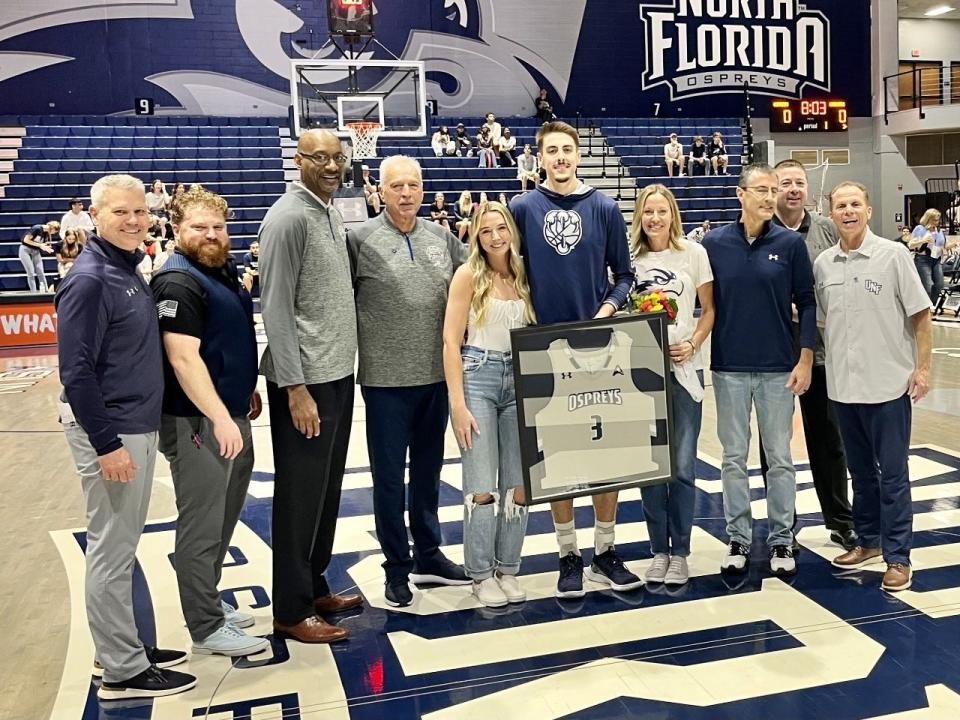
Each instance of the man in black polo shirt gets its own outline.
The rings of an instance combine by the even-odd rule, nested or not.
[[[260,415],[261,401],[255,390],[257,379],[257,353],[250,295],[239,284],[235,265],[229,255],[230,244],[226,228],[227,204],[221,197],[196,185],[173,201],[169,213],[179,240],[177,250],[154,276],[151,284],[157,308],[164,351],[165,385],[159,447],[170,463],[179,514],[176,529],[175,564],[182,609],[193,641],[193,653],[244,656],[264,651],[270,643],[261,638],[248,636],[239,628],[252,626],[255,620],[222,600],[218,588],[223,561],[244,502],[254,463],[250,420]]]

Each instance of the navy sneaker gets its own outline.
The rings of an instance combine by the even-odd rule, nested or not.
[[[583,589],[583,562],[581,556],[572,552],[559,559],[559,577],[555,594],[557,598],[575,599],[584,597],[585,593]]]
[[[125,681],[117,683],[111,683],[103,682],[98,690],[97,695],[100,700],[108,701],[158,697],[176,694],[190,690],[196,685],[196,678],[192,675],[150,665],[146,670]]]
[[[415,566],[413,571],[410,575],[410,580],[416,584],[431,584],[452,586],[469,585],[474,581],[466,574],[463,566],[454,563],[440,554],[435,560],[422,567]]]
[[[642,587],[643,582],[638,576],[627,569],[613,547],[601,554],[595,555],[591,564],[585,571],[587,578],[593,581],[608,585],[611,589],[621,592],[630,591]]]
[[[384,595],[386,603],[393,607],[405,607],[411,604],[413,600],[413,595],[407,580],[387,581],[385,585],[385,591]]]

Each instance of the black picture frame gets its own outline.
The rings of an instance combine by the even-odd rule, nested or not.
[[[513,329],[511,337],[521,463],[527,504],[538,504],[673,481],[676,475],[667,314],[661,312]],[[600,358],[605,351],[611,364],[593,371],[567,372],[559,351],[573,363],[591,353]],[[565,441],[586,432],[583,449],[564,443],[556,453],[541,446],[558,442],[547,443],[545,438],[560,427]],[[563,483],[556,477],[593,464],[596,459],[597,473],[606,475],[603,480],[579,478],[584,482]],[[610,445],[590,449],[590,442],[603,440],[602,413],[613,411],[618,416],[615,433],[604,442]],[[642,460],[633,467],[625,467],[622,475],[610,476],[614,466],[602,466],[618,455],[630,465],[633,459]],[[545,416],[562,412],[564,401],[571,416],[557,424],[548,423]],[[637,446],[615,444],[636,429]],[[578,421],[583,415],[595,421],[594,426]],[[574,393],[556,392],[561,383]],[[598,403],[596,414],[586,415],[594,403]],[[650,462],[644,465],[649,444]],[[627,357],[630,369],[621,367]],[[631,403],[615,401],[627,397]],[[606,339],[606,347],[597,346]],[[648,444],[640,441],[649,436]],[[652,402],[653,418],[649,416]]]

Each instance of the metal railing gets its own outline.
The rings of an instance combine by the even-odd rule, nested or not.
[[[925,107],[955,104],[960,104],[960,84],[952,80],[959,80],[954,69],[944,67],[916,67],[884,77],[884,119],[887,124],[889,113],[917,109],[919,119],[925,119]],[[892,104],[891,98],[897,99]]]

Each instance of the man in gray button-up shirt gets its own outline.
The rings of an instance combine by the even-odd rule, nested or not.
[[[274,556],[273,599],[275,630],[302,642],[328,642],[345,639],[347,631],[325,623],[317,614],[360,606],[360,595],[333,595],[323,576],[331,555],[352,419],[354,389],[353,370],[357,344],[355,309],[343,219],[331,203],[345,160],[338,138],[327,130],[311,130],[300,136],[295,160],[301,177],[267,212],[259,232],[262,312],[268,343],[260,368],[267,381],[275,471],[272,535]]]
[[[911,401],[918,402],[929,390],[932,335],[929,300],[904,246],[875,236],[866,225],[872,212],[865,186],[849,181],[840,183],[831,193],[831,217],[840,232],[840,244],[820,254],[814,266],[819,318],[824,324],[827,390],[836,410],[854,488],[853,515],[860,542],[854,549],[832,560],[834,565],[848,570],[883,561],[888,565],[880,587],[888,591],[900,591],[911,587],[912,506],[908,462],[912,412]]]
[[[470,584],[462,567],[447,560],[440,551],[441,535],[437,512],[448,403],[442,360],[442,327],[449,285],[454,270],[465,261],[464,247],[453,235],[438,225],[417,217],[423,199],[422,176],[418,162],[406,156],[391,156],[380,165],[381,190],[386,212],[349,231],[349,249],[354,266],[359,338],[359,382],[366,406],[367,441],[374,487],[374,511],[378,538],[385,557],[386,603],[403,607],[413,601],[408,581],[450,584]],[[408,448],[410,459],[409,498],[408,510],[414,546],[412,559],[404,519],[404,475]]]

